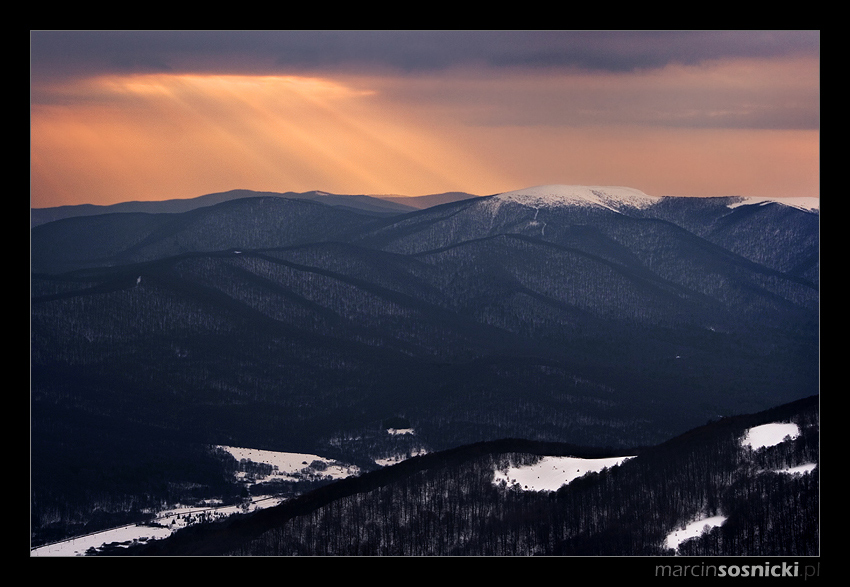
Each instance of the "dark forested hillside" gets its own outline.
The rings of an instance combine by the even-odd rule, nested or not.
[[[818,462],[818,398],[814,397],[762,413],[722,420],[696,429],[655,447],[634,450],[635,457],[612,469],[590,473],[553,492],[526,491],[493,482],[495,472],[510,466],[532,464],[544,455],[611,456],[603,451],[560,444],[509,440],[477,444],[413,459],[357,479],[341,481],[269,510],[215,524],[193,528],[161,541],[129,551],[141,555],[381,555],[577,555],[638,556],[674,554],[665,544],[666,535],[699,516],[726,516],[724,524],[681,544],[678,555],[766,556],[777,555],[815,556],[819,554],[819,470],[795,475],[779,471],[790,465]],[[755,451],[741,446],[748,427],[779,421],[796,423],[802,433],[796,439]]]
[[[396,447],[381,422],[401,416],[413,427],[418,447],[434,451],[506,437],[614,448],[656,444],[720,416],[753,412],[819,393],[818,214],[780,205],[738,206],[737,200],[664,198],[648,207],[612,207],[475,198],[388,217],[310,201],[267,196],[238,199],[174,214],[106,214],[52,221],[32,229],[31,341],[32,526],[39,538],[81,530],[94,512],[132,517],[163,503],[235,491],[204,447],[217,444],[319,454],[372,469]]]
[[[31,232],[31,259],[33,271],[56,274],[78,269],[105,266],[114,266],[147,261],[193,252],[212,252],[243,248],[265,248],[340,239],[376,220],[372,215],[301,199],[293,199],[274,196],[232,199],[212,206],[205,206],[181,213],[116,213],[68,218],[35,227]]]

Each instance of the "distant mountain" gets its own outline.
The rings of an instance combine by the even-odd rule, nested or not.
[[[397,201],[362,195],[339,195],[318,191],[300,193],[294,192],[283,193],[247,190],[231,190],[226,192],[214,193],[190,199],[175,199],[160,201],[143,201],[125,202],[109,205],[73,205],[31,209],[31,228],[50,222],[67,218],[118,213],[177,214],[238,199],[264,197],[277,197],[307,200],[378,215],[396,214],[414,210],[416,206],[406,205],[403,198]]]
[[[699,556],[819,556],[819,425],[817,396],[755,414],[723,419],[695,429],[659,445],[615,453],[630,457],[617,466],[588,474],[553,489],[534,491],[496,480],[501,472],[507,479],[539,463],[537,473],[557,467],[561,456],[595,459],[613,456],[611,451],[554,443],[505,440],[478,443],[414,458],[374,472],[336,482],[267,510],[185,529],[165,539],[107,552],[124,555],[376,556],[423,555],[525,556],[529,555],[644,556],[677,554]],[[751,448],[744,443],[751,431],[779,425],[792,430],[794,435]],[[688,524],[700,527],[689,539],[669,540],[677,534],[686,537]]]
[[[418,209],[423,209],[438,205],[480,197],[475,195],[464,192],[446,192],[444,193],[421,196],[387,196],[379,195],[373,196],[383,200]]]
[[[373,221],[374,216],[346,208],[322,204],[307,198],[287,198],[275,196],[260,196],[248,198],[235,198],[216,204],[194,208],[182,213],[153,213],[125,212],[68,218],[37,226],[31,230],[31,262],[33,271],[54,273],[89,267],[121,265],[169,257],[189,252],[212,252],[243,248],[265,248],[320,242],[330,239],[345,239],[352,230],[360,229]]]
[[[505,438],[619,448],[656,444],[717,417],[754,412],[819,393],[819,212],[779,203],[753,203],[741,198],[654,198],[627,188],[543,186],[511,193],[460,200],[386,217],[301,198],[270,196],[239,198],[178,213],[114,213],[56,220],[31,229],[31,406],[33,526],[41,531],[85,519],[90,511],[119,512],[221,492],[222,477],[200,448],[212,444],[320,454],[353,462],[367,472],[405,441],[410,449],[434,451]],[[409,439],[389,438],[380,423],[401,416],[417,433]]]

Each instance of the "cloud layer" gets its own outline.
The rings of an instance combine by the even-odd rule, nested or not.
[[[407,31],[33,31],[32,40],[33,75],[127,73],[132,72],[157,73],[172,72],[264,74],[279,74],[295,68],[306,70],[391,69],[409,72],[439,70],[461,66],[543,68],[577,68],[589,71],[623,72],[659,68],[672,64],[693,65],[720,59],[755,58],[818,57],[819,32],[811,31]]]

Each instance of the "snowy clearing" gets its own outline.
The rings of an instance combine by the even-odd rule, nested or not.
[[[554,491],[589,472],[598,472],[607,468],[616,466],[633,457],[621,457],[594,459],[586,459],[574,457],[543,457],[537,464],[521,467],[512,467],[506,470],[495,472],[493,482],[498,485],[504,483],[508,486],[517,486],[524,490],[535,491]]]
[[[750,428],[742,441],[742,446],[747,446],[755,450],[779,444],[787,437],[793,439],[800,435],[799,427],[795,424],[791,423],[772,423]]]
[[[314,454],[279,452],[247,448],[224,446],[217,446],[229,453],[238,461],[246,460],[251,462],[270,465],[273,469],[271,475],[256,479],[257,483],[274,480],[291,481],[302,479],[306,469],[308,474],[339,479],[359,474],[359,468],[353,465],[347,465]]]
[[[665,541],[665,547],[671,549],[678,550],[680,544],[689,539],[698,537],[712,528],[720,526],[727,520],[725,516],[718,515],[704,518],[701,517],[689,523],[683,528],[676,529],[668,535]]]

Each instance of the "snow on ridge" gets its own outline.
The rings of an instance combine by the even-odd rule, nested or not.
[[[661,198],[650,196],[636,189],[626,187],[608,186],[590,186],[553,184],[536,186],[495,195],[492,200],[497,205],[507,202],[513,202],[532,207],[582,205],[608,208],[616,212],[621,212],[623,208],[635,208],[642,209],[657,203]]]
[[[807,211],[819,211],[819,198],[807,197],[796,197],[784,198],[778,197],[774,198],[762,197],[739,197],[733,202],[727,205],[730,208],[735,208],[746,205],[765,205],[773,203],[777,203]]]
[[[663,197],[649,195],[637,189],[619,186],[595,186],[550,184],[537,186],[501,193],[489,199],[492,204],[497,207],[504,202],[513,202],[532,207],[581,205],[603,207],[619,212],[626,208],[645,209],[662,200]],[[728,205],[729,209],[745,205],[762,205],[777,203],[807,211],[819,211],[819,197],[762,197],[734,196]]]

